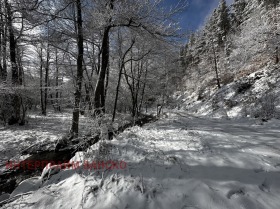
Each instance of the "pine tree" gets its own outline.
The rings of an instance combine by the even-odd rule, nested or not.
[[[276,8],[276,6],[280,4],[280,0],[259,0],[259,3],[263,3],[266,8],[269,9],[271,7]]]
[[[230,16],[229,9],[227,5],[225,0],[221,0],[218,7],[216,11],[217,15],[217,20],[218,18],[217,24],[219,31],[218,36],[220,45],[222,43],[223,43],[227,36],[229,32],[231,27],[230,20]]]
[[[244,21],[244,13],[247,3],[245,0],[234,0],[233,4],[232,5],[234,13],[234,22],[236,23],[237,27]]]
[[[209,61],[213,64],[213,66],[215,73],[216,80],[218,88],[222,87],[221,86],[220,78],[219,73],[219,69],[224,56],[224,51],[226,44],[227,37],[230,32],[231,27],[230,20],[230,16],[229,9],[226,4],[226,0],[221,0],[217,9],[215,9],[207,22],[205,26],[205,31],[206,49],[208,56]]]

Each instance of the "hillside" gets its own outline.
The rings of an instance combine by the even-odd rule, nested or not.
[[[221,43],[218,41],[222,33],[218,25],[212,24],[219,22],[219,7],[215,10],[206,23],[204,28],[197,32],[191,35],[188,43],[185,47],[182,53],[182,64],[185,71],[183,93],[178,92],[176,96],[182,107],[195,113],[206,115],[222,115],[225,117],[242,117],[246,116],[267,118],[272,117],[278,117],[276,109],[280,104],[279,97],[280,80],[279,79],[279,55],[280,11],[279,3],[274,6],[266,1],[235,1],[227,12],[230,19],[230,26],[225,36],[222,37]],[[244,3],[241,9],[239,4]]]

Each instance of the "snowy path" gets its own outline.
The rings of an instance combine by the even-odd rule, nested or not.
[[[256,120],[224,120],[194,117],[184,112],[170,112],[168,117],[140,128],[134,127],[126,131],[110,142],[109,157],[114,160],[123,160],[128,163],[125,170],[88,171],[83,168],[76,170],[64,170],[53,176],[41,185],[39,189],[21,197],[13,202],[1,208],[86,208],[109,209],[113,208],[126,209],[170,208],[175,209],[266,209],[280,209],[280,121],[273,120],[263,125],[256,125]],[[95,155],[99,145],[96,145],[91,152],[83,155],[82,161],[92,159]],[[30,191],[20,187],[24,193]],[[78,159],[78,153],[74,160]]]

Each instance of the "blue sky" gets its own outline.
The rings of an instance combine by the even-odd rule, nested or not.
[[[185,11],[181,14],[179,15],[181,27],[186,30],[196,30],[203,25],[204,22],[206,17],[216,8],[220,0],[188,0],[188,6]],[[164,0],[166,5],[169,6],[174,6],[180,1],[178,0]],[[229,4],[233,2],[233,0],[227,0],[228,5]]]

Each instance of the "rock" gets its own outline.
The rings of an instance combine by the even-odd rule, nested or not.
[[[42,180],[41,177],[35,177],[27,179],[20,183],[12,193],[10,196],[11,197],[15,196],[19,194],[21,194],[39,189],[42,184]]]
[[[73,138],[74,138],[73,134],[69,134],[62,137],[62,138],[58,140],[55,146],[55,151],[59,151],[61,149],[65,148],[69,145],[73,143],[71,143]]]
[[[4,201],[5,200],[9,199],[10,195],[11,194],[5,193],[4,193],[0,195],[0,202]]]

